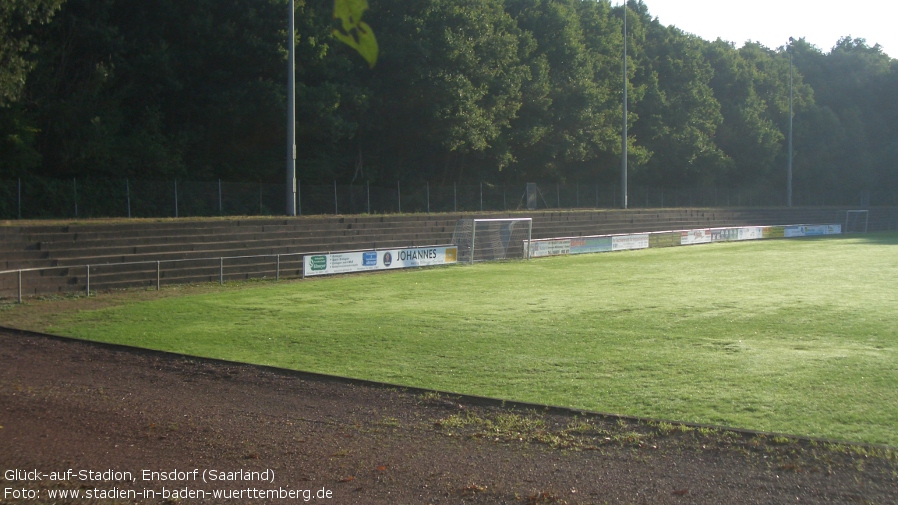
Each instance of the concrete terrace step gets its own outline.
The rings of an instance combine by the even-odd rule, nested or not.
[[[451,227],[446,226],[434,227],[404,227],[372,229],[362,228],[313,231],[290,231],[256,232],[226,232],[215,234],[199,234],[191,236],[172,236],[127,238],[62,240],[38,243],[37,249],[41,251],[58,251],[70,249],[86,249],[94,247],[105,247],[180,246],[202,243],[211,243],[268,240],[292,240],[313,237],[330,238],[392,234],[434,235],[445,234],[451,235],[455,225]]]
[[[96,254],[54,258],[48,261],[52,264],[46,266],[66,266],[90,264],[105,264],[129,262],[140,262],[171,261],[198,258],[213,258],[235,256],[288,254],[301,252],[305,253],[380,248],[395,248],[434,245],[439,245],[433,241],[406,236],[372,236],[366,241],[350,240],[311,241],[303,244],[286,244],[275,242],[270,244],[260,243],[250,243],[243,247],[227,247],[187,250],[180,249],[174,250],[163,249],[153,252],[140,252],[136,254],[122,254],[115,251],[106,251],[102,249],[92,249]]]
[[[157,243],[145,245],[113,245],[105,246],[100,242],[92,241],[88,244],[70,243],[49,245],[46,250],[49,259],[64,259],[95,256],[97,252],[103,255],[138,255],[169,251],[194,251],[241,250],[263,246],[280,246],[307,247],[314,244],[340,244],[367,243],[385,239],[393,241],[404,240],[411,245],[435,245],[434,240],[448,242],[451,238],[451,233],[404,229],[400,232],[330,234],[332,235],[295,234],[282,236],[254,235],[233,240],[233,236],[217,237],[218,241],[213,242],[199,241],[172,244],[168,243]]]
[[[144,231],[130,229],[99,231],[90,226],[68,227],[64,230],[47,231],[43,230],[35,231],[24,227],[16,237],[25,237],[25,242],[47,242],[93,240],[115,240],[132,239],[151,240],[157,237],[164,237],[171,242],[177,241],[179,237],[186,240],[199,236],[230,234],[266,234],[279,232],[290,233],[313,233],[340,230],[371,229],[369,230],[395,229],[405,227],[419,229],[426,226],[437,227],[454,227],[456,220],[430,220],[415,222],[406,221],[386,222],[342,222],[343,220],[335,220],[331,222],[300,222],[284,224],[245,226],[213,224],[209,225],[186,223],[181,228],[159,228],[155,227]]]

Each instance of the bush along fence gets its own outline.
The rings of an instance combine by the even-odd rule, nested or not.
[[[284,215],[286,211],[286,191],[283,184],[212,181],[162,181],[84,178],[55,179],[30,176],[13,180],[0,180],[0,219],[124,217],[169,217],[263,215]],[[297,206],[298,214],[365,214],[506,211],[526,208],[525,182],[460,182],[436,185],[429,182],[378,184],[363,181],[352,184],[306,184],[298,183]],[[785,191],[759,187],[671,189],[648,187],[631,184],[628,196],[628,208],[785,206]],[[537,182],[536,209],[618,208],[622,205],[618,184]],[[862,208],[871,206],[898,205],[898,194],[882,191],[811,192],[798,190],[793,193],[793,204],[800,206],[851,206]]]

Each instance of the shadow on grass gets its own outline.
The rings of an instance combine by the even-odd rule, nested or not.
[[[843,240],[857,240],[873,244],[886,245],[898,245],[898,232],[894,231],[885,231],[881,232],[859,233],[851,233],[838,236],[838,239]]]
[[[810,236],[791,238],[786,240],[811,241],[821,240],[830,241],[845,241],[849,240],[854,241],[858,241],[866,243],[884,245],[898,245],[898,232],[894,231],[878,231],[880,232],[856,233],[852,233],[833,235]]]

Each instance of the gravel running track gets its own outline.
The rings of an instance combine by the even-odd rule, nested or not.
[[[399,504],[454,503],[509,504],[574,504],[635,503],[658,504],[898,503],[898,463],[895,450],[865,446],[834,445],[806,440],[654,424],[604,416],[575,416],[559,411],[528,411],[469,399],[404,390],[299,373],[66,339],[13,330],[0,330],[0,470],[3,476],[1,503],[260,503]],[[50,491],[79,491],[81,498],[50,499]],[[211,493],[236,492],[239,499],[214,498]],[[36,491],[37,501],[12,498]],[[144,471],[164,472],[144,480]]]

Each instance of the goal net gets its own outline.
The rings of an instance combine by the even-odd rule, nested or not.
[[[846,210],[846,219],[845,226],[843,233],[867,233],[869,210]]]
[[[463,219],[458,221],[453,236],[452,243],[458,247],[458,263],[484,261],[527,258],[526,251],[530,249],[524,246],[530,242],[532,231],[532,218],[509,218],[505,219]]]

